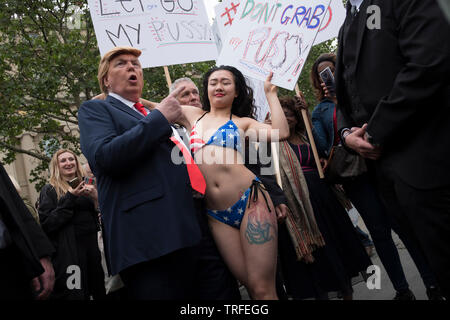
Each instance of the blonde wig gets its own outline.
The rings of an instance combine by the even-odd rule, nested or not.
[[[138,57],[141,55],[141,51],[138,49],[130,47],[115,47],[106,53],[102,58],[99,65],[98,72],[98,76],[97,76],[99,84],[101,90],[104,94],[108,94],[109,91],[107,86],[105,85],[104,80],[108,73],[111,61],[116,57],[123,54],[130,54],[136,56],[134,57]]]
[[[50,179],[49,183],[55,188],[57,195],[58,199],[67,193],[70,187],[68,183],[60,173],[58,159],[60,155],[67,152],[73,155],[75,159],[76,163],[76,175],[81,181],[84,175],[84,171],[77,156],[73,151],[66,149],[60,149],[53,155],[49,165],[50,171]]]

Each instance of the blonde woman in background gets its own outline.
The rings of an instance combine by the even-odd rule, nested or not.
[[[94,186],[85,184],[83,180],[84,171],[75,153],[66,149],[60,149],[54,154],[50,163],[50,182],[42,188],[39,199],[39,218],[43,229],[56,248],[56,252],[52,258],[56,278],[54,290],[50,299],[77,300],[89,300],[91,296],[95,299],[101,299],[105,298],[104,275],[101,263],[101,257],[97,241],[97,233],[99,229],[97,204],[97,192]]]

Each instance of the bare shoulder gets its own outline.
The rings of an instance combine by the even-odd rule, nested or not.
[[[181,106],[183,114],[187,121],[192,125],[201,115],[205,113],[206,112],[202,109],[201,108],[187,105],[183,105]]]
[[[258,123],[258,121],[252,118],[248,117],[241,117],[233,116],[233,120],[239,128],[245,131],[252,125],[250,124]]]

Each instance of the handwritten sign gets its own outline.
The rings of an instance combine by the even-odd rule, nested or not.
[[[143,50],[140,60],[143,67],[151,67],[204,61],[217,59],[217,49],[204,5],[203,0],[88,0],[91,15],[101,55],[117,46],[130,46]]]
[[[237,14],[223,42],[223,48],[217,61],[217,65],[233,65],[246,75],[263,81],[271,71],[275,74],[271,83],[289,90],[293,90],[316,36],[324,19],[330,0],[268,0],[264,1],[252,0],[241,0]]]
[[[215,12],[215,19],[221,38],[224,38],[235,20],[240,6],[241,0],[223,0],[222,2],[217,4],[214,8]]]
[[[222,39],[221,34],[219,30],[218,24],[216,19],[215,19],[212,24],[211,27],[216,44],[218,52],[220,52],[222,48]]]
[[[337,37],[340,28],[345,20],[346,12],[345,8],[341,0],[331,0],[330,4],[327,9],[322,26],[320,28],[314,43],[316,45],[333,38]],[[217,25],[219,38],[224,38],[231,27],[237,13],[236,9],[240,6],[241,0],[225,0],[215,6],[216,19],[214,20]]]
[[[340,29],[345,20],[346,15],[346,11],[344,6],[341,0],[331,0],[330,4],[325,15],[324,20],[315,40],[314,45],[316,45],[333,38],[337,37]]]

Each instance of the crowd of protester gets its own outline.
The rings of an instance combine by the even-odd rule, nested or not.
[[[240,285],[245,287],[251,299],[329,299],[336,296],[346,300],[353,300],[353,284],[366,280],[368,267],[373,264],[365,242],[369,237],[353,226],[347,210],[354,205],[364,221],[378,255],[395,290],[393,300],[415,300],[404,273],[398,251],[392,238],[392,230],[399,235],[417,267],[430,300],[449,299],[450,172],[448,168],[450,105],[448,24],[436,3],[432,0],[387,2],[373,0],[381,7],[383,30],[363,30],[368,1],[350,0],[347,5],[347,16],[339,35],[339,54],[323,53],[314,63],[311,71],[311,82],[318,101],[310,117],[304,96],[278,96],[278,89],[271,83],[272,73],[266,78],[264,89],[270,110],[265,122],[255,120],[254,92],[238,69],[230,66],[214,67],[205,73],[200,90],[190,78],[179,78],[171,85],[169,95],[158,104],[142,98],[143,72],[139,61],[140,49],[118,46],[104,55],[99,63],[98,78],[102,94],[82,104],[78,113],[81,149],[87,163],[69,149],[58,150],[51,159],[49,181],[42,189],[35,208],[20,197],[20,188],[1,166],[0,207],[0,281],[6,290],[0,290],[0,299],[105,300],[191,299],[198,300],[240,300]],[[327,178],[327,170],[337,146],[364,162],[365,170],[338,183]],[[306,126],[311,124],[321,163],[325,169],[325,179],[320,178]],[[320,76],[327,68],[337,82],[331,88]],[[278,170],[271,167],[276,157],[279,163]]]

